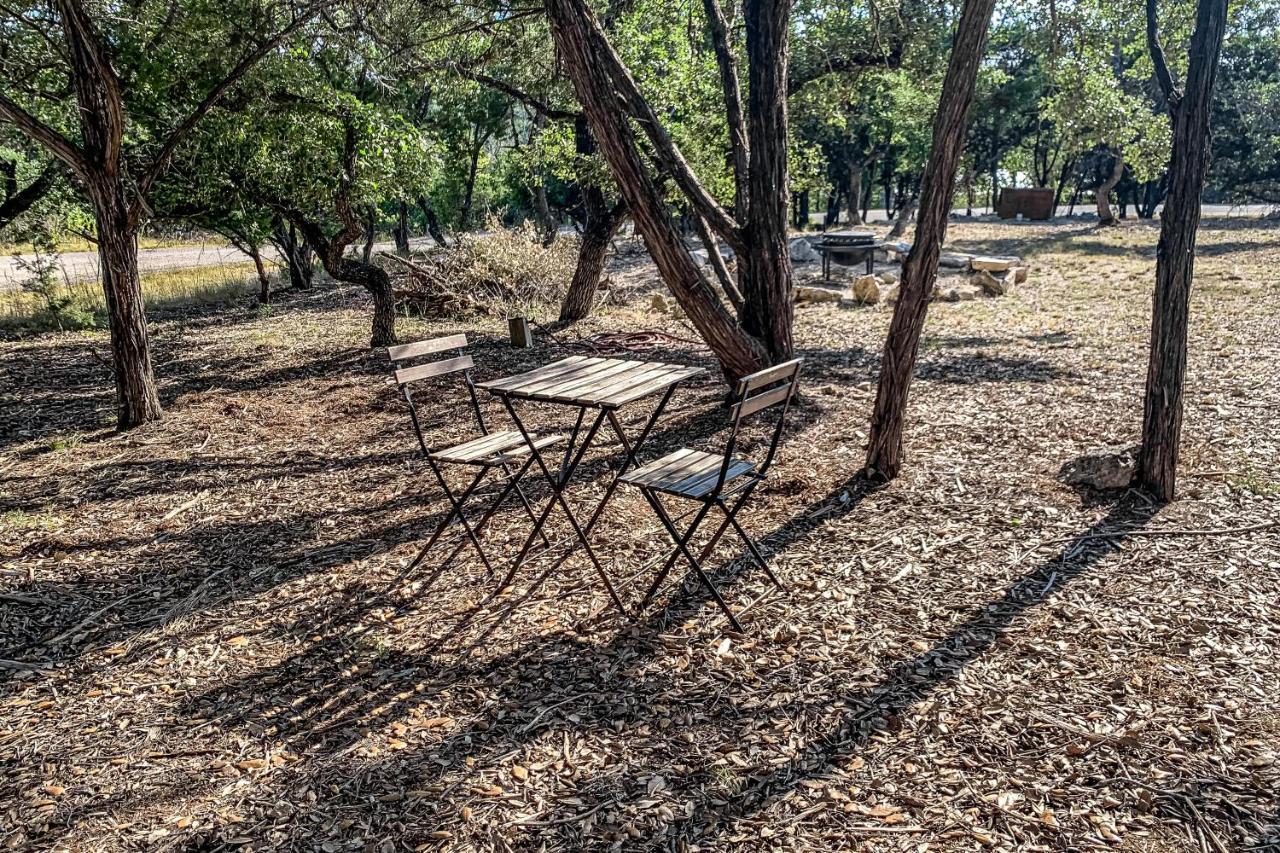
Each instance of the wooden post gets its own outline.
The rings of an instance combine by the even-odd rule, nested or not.
[[[529,348],[533,346],[533,339],[529,324],[528,319],[523,317],[514,317],[509,319],[510,340],[513,347],[520,348]]]

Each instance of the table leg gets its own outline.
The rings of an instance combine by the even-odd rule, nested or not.
[[[553,506],[558,503],[563,510],[613,602],[622,614],[630,619],[632,615],[627,611],[590,544],[589,539],[564,497],[563,493],[574,471],[592,442],[606,416],[603,408],[595,419],[569,465],[559,477],[553,475],[511,403],[509,398],[504,396],[503,402],[509,414],[524,438],[535,461],[539,466],[551,487],[553,494],[537,526],[522,548],[504,581],[504,586],[514,574],[537,533],[545,523]],[[576,435],[570,441],[576,440]]]
[[[602,514],[604,509],[616,490],[622,476],[636,464],[636,456],[673,395],[675,388],[674,384],[668,388],[642,429],[634,444],[630,443],[613,409],[607,412],[611,427],[622,443],[626,454],[624,461],[609,484],[604,495],[591,516],[585,528],[588,533],[592,530]]]

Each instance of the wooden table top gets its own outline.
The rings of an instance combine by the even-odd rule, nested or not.
[[[487,390],[497,395],[538,401],[607,408],[615,408],[665,390],[675,384],[695,375],[705,372],[704,368],[654,362],[580,356],[573,356],[520,374],[492,381],[476,383],[476,387]]]

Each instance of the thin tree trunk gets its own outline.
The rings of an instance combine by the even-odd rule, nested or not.
[[[478,161],[483,148],[483,138],[480,130],[477,126],[473,132],[475,137],[473,147],[470,153],[470,161],[465,186],[464,197],[459,219],[459,227],[465,232],[469,226],[473,201],[474,190],[478,169]]]
[[[439,247],[447,246],[446,237],[434,208],[426,196],[419,196],[418,204],[423,213],[429,234]]]
[[[247,251],[254,263],[259,282],[259,304],[269,304],[271,300],[270,285],[270,279],[264,265],[259,246],[252,244],[248,244]]]
[[[572,323],[586,318],[593,308],[596,294],[606,263],[611,242],[625,218],[625,205],[620,203],[611,208],[606,204],[599,189],[595,186],[583,189],[587,210],[576,266],[569,287],[562,301],[559,318],[561,323]],[[586,200],[592,196],[599,196],[594,200]]]
[[[973,99],[977,71],[984,52],[985,41],[996,0],[965,0],[934,122],[932,145],[921,183],[921,203],[915,241],[903,268],[899,296],[885,345],[865,464],[870,475],[886,479],[896,478],[902,464],[905,412],[929,299],[936,280],[939,258],[952,206],[954,180],[963,147],[969,109]]]
[[[364,226],[364,242],[361,254],[361,261],[368,266],[371,262],[372,251],[376,236],[377,216],[377,209],[371,204],[366,207],[366,212]]]
[[[1201,215],[1201,195],[1210,156],[1210,115],[1227,14],[1227,0],[1199,0],[1195,30],[1192,37],[1185,95],[1176,91],[1164,62],[1155,27],[1155,0],[1148,0],[1148,41],[1169,100],[1173,121],[1173,143],[1169,174],[1169,193],[1162,216],[1152,314],[1152,334],[1145,397],[1142,439],[1137,462],[1139,482],[1160,501],[1174,499],[1182,420],[1190,294],[1194,271],[1197,233]]]
[[[904,236],[911,222],[917,211],[918,199],[914,194],[907,196],[900,196],[901,207],[898,211],[893,224],[887,235],[888,240],[897,240]]]
[[[850,225],[864,225],[865,219],[861,210],[862,196],[863,172],[860,162],[851,157],[848,162],[849,175],[848,188],[848,212]]]
[[[126,190],[121,181],[93,180],[88,187],[96,221],[99,259],[110,332],[117,397],[117,421],[120,429],[128,429],[160,418],[162,413],[149,350],[149,339],[138,267],[136,232],[131,220]]]
[[[397,254],[407,257],[410,252],[408,210],[408,203],[402,198],[398,203],[397,223],[393,233]]]
[[[1123,177],[1125,163],[1122,151],[1118,149],[1114,152],[1114,161],[1111,177],[1096,189],[1096,205],[1099,224],[1105,226],[1116,224],[1116,219],[1110,204],[1110,194]]]

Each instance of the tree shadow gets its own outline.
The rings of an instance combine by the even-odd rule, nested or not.
[[[1066,371],[1042,359],[989,355],[981,352],[939,358],[935,357],[922,360],[916,371],[917,378],[949,384],[964,385],[1000,382],[1023,382],[1044,383],[1062,379],[1077,378],[1073,371]]]

